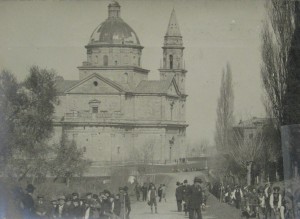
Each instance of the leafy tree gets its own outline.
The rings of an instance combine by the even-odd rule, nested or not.
[[[234,121],[233,115],[234,101],[234,97],[232,83],[232,76],[231,69],[229,64],[227,64],[226,69],[223,70],[222,78],[221,80],[220,95],[218,100],[217,111],[216,131],[215,136],[215,143],[218,150],[226,154],[229,149],[232,128]]]
[[[85,159],[84,160],[83,150],[78,148],[77,147],[75,142],[74,141],[70,141],[68,140],[66,135],[63,135],[60,142],[54,149],[54,157],[50,163],[51,169],[50,171],[52,175],[56,176],[55,180],[60,177],[64,178],[66,181],[67,186],[69,186],[70,179],[75,176],[82,176],[89,166],[91,162]]]
[[[20,179],[29,174],[34,178],[41,173],[46,173],[47,159],[50,148],[46,142],[51,136],[53,127],[52,124],[52,118],[55,106],[58,102],[55,87],[55,72],[34,66],[29,69],[29,74],[23,83],[18,83],[14,77],[10,73],[3,71],[1,75],[1,111],[0,116],[5,125],[2,127],[0,135],[3,139],[1,147],[8,148],[5,153],[11,155],[6,157],[3,164],[7,169],[7,172],[15,173]]]

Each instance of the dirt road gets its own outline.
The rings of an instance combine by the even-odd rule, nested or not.
[[[170,179],[167,185],[167,202],[162,201],[160,204],[158,201],[158,214],[152,214],[149,206],[144,202],[137,202],[132,205],[132,210],[131,214],[130,219],[181,219],[188,218],[188,216],[185,216],[183,212],[177,212],[177,208],[175,196],[176,182],[178,181],[182,182],[185,179],[187,179],[189,183],[192,183],[195,176],[205,176],[200,172],[190,172],[186,173],[182,173],[166,174]],[[211,195],[209,198],[206,211],[202,212],[203,219],[213,219],[217,218],[224,219],[239,219],[239,211],[228,205],[223,203],[219,203],[217,199],[216,199]]]

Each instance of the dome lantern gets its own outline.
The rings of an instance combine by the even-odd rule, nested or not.
[[[108,17],[111,18],[119,17],[120,15],[120,6],[118,2],[114,1],[112,2],[114,3],[109,4],[108,9]]]

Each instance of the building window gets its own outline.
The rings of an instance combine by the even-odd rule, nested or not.
[[[170,69],[173,69],[173,55],[169,55],[170,67]]]
[[[125,79],[125,83],[128,83],[128,73],[126,71],[124,74]]]
[[[98,64],[98,56],[96,55],[95,59],[95,63]]]
[[[86,147],[83,147],[83,152],[86,153]]]
[[[93,106],[92,109],[92,113],[98,113],[98,107],[97,106]]]
[[[108,66],[108,57],[109,56],[105,55],[103,57],[103,64],[104,66]]]
[[[98,86],[98,82],[96,81],[93,82],[94,86]]]
[[[117,62],[116,60],[115,63],[116,67],[118,63]]]

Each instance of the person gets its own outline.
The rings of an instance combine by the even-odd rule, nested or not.
[[[135,190],[137,201],[140,201],[140,193],[141,189],[139,184],[137,182],[134,189]]]
[[[163,184],[162,187],[162,199],[165,200],[166,203],[166,190],[167,188],[165,184]]]
[[[73,207],[72,210],[73,208],[72,213],[72,218],[77,219],[81,219],[83,217],[82,212],[82,210],[80,205],[80,201],[77,197],[77,199],[73,199],[72,204]]]
[[[159,213],[157,211],[157,204],[156,200],[157,196],[157,192],[155,187],[153,184],[148,192],[148,202],[150,206],[151,210],[151,213],[153,213],[153,204],[155,208],[155,213]]]
[[[47,206],[44,200],[44,196],[42,195],[38,195],[37,197],[37,201],[34,207],[35,211],[36,218],[38,219],[42,219],[47,217],[46,212],[47,214]]]
[[[56,199],[54,198],[52,198],[50,202],[51,202],[51,204],[48,211],[48,216],[49,218],[53,218],[57,217],[55,215],[56,208],[58,203]]]
[[[58,204],[56,205],[55,214],[55,218],[65,218],[66,214],[65,199],[65,195],[64,197],[63,195],[59,197],[58,200]]]
[[[258,189],[258,197],[257,195],[258,209],[257,208],[258,217],[260,219],[266,219],[266,202],[264,194],[264,189]]]
[[[194,179],[194,183],[189,189],[188,195],[189,197],[189,219],[202,219],[202,216],[201,209],[204,205],[203,198],[203,192],[201,188],[202,179],[198,177],[195,177]]]
[[[243,199],[243,193],[241,187],[238,185],[237,185],[235,190],[234,191],[234,196],[235,206],[238,210],[239,209],[241,208],[242,197]]]
[[[270,200],[270,196],[272,191],[271,190],[271,185],[268,181],[265,185],[264,189],[264,193],[266,205],[266,218],[270,218],[271,216],[271,211]]]
[[[282,197],[280,193],[280,187],[277,186],[273,188],[273,192],[270,196],[270,200],[271,214],[271,218],[278,219],[280,218],[280,212],[282,204]]]
[[[183,183],[183,204],[185,215],[189,214],[188,213],[188,190],[189,188],[188,181],[185,179]]]
[[[183,195],[182,186],[180,182],[177,182],[176,184],[177,186],[175,194],[176,197],[177,207],[178,212],[181,212],[182,210],[182,205]]]
[[[161,186],[159,186],[157,191],[159,199],[159,202],[161,202],[162,196],[162,184],[159,185]]]
[[[114,219],[120,219],[121,207],[120,195],[118,194],[116,194],[114,200],[114,207],[113,209]]]
[[[126,186],[124,186],[125,203],[125,208],[127,213],[126,218],[130,218],[129,217],[131,210],[131,204],[128,192],[128,187]]]
[[[142,200],[145,201],[147,200],[147,186],[145,182],[142,187],[142,196],[143,196]]]
[[[35,189],[35,188],[32,184],[28,184],[25,190],[26,190],[26,194],[23,197],[20,204],[23,211],[24,218],[27,219],[32,218],[34,214],[34,204],[33,193]]]

